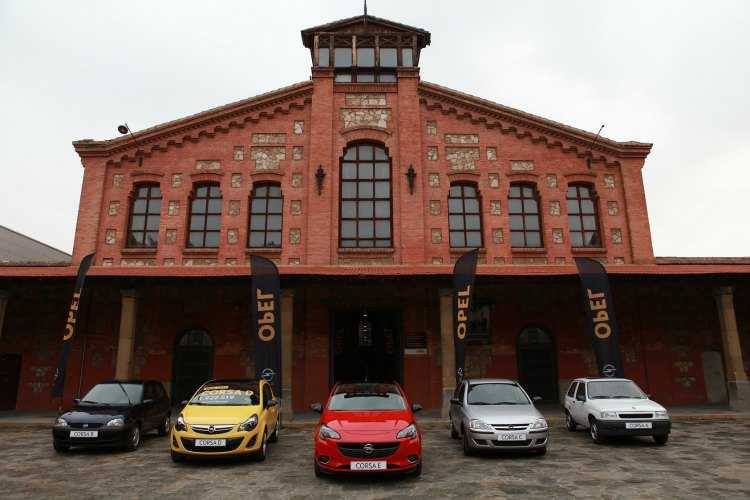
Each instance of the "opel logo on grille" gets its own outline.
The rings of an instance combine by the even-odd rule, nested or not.
[[[363,446],[363,452],[368,455],[372,454],[374,451],[374,447],[373,445],[368,443]]]
[[[85,423],[81,426],[84,428],[88,428],[89,424]]]
[[[208,430],[209,433],[213,434],[215,431],[214,425],[209,425]]]

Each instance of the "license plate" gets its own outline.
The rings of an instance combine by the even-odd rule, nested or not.
[[[350,470],[360,471],[373,470],[383,470],[387,469],[387,461],[351,461],[350,464]]]
[[[651,429],[652,427],[652,423],[650,422],[627,422],[625,425],[626,429]]]
[[[222,447],[226,446],[226,439],[196,439],[195,444],[196,447]]]
[[[497,440],[502,441],[523,441],[527,440],[527,432],[504,432],[497,435]]]
[[[98,436],[98,431],[70,431],[70,438],[97,438]]]

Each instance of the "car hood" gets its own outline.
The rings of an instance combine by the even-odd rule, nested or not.
[[[113,418],[127,418],[132,411],[132,407],[124,406],[106,406],[85,405],[77,406],[59,416],[64,419],[69,423],[97,423],[102,424],[107,422]]]
[[[393,439],[396,433],[411,424],[413,420],[409,412],[403,411],[328,411],[320,422],[339,433],[343,439],[359,439],[367,437]]]
[[[189,405],[185,406],[181,413],[188,424],[238,424],[246,420],[255,413],[260,417],[261,409],[260,405],[215,406],[203,405]]]
[[[524,424],[528,424],[533,422],[538,418],[542,418],[542,414],[536,409],[534,405],[467,405],[467,411],[468,417],[479,419],[491,425]]]
[[[653,401],[646,399],[593,399],[589,401],[590,405],[601,411],[636,412],[642,411],[645,412],[666,411],[664,407]]]

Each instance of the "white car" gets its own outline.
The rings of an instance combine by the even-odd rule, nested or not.
[[[569,431],[575,431],[578,426],[588,429],[594,443],[602,443],[608,436],[652,436],[655,442],[661,446],[667,443],[671,427],[671,421],[666,409],[649,398],[632,380],[620,378],[578,378],[572,382],[566,394],[564,404],[566,426]]]

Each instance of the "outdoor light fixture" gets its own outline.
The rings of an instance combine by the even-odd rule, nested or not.
[[[410,194],[414,194],[415,182],[416,177],[416,173],[412,165],[410,164],[408,169],[405,175],[406,175],[408,182],[409,190]]]
[[[368,348],[372,347],[372,323],[369,321],[367,312],[363,311],[361,315],[360,320],[358,326],[358,344],[360,348]]]
[[[315,176],[317,187],[318,195],[322,195],[323,182],[326,175],[321,164],[319,166],[315,174]]]
[[[123,123],[117,127],[118,132],[123,135],[130,134],[131,138],[137,146],[135,139],[127,123]],[[138,156],[138,165],[142,167],[143,160],[143,156],[140,151],[136,150],[136,156]]]

